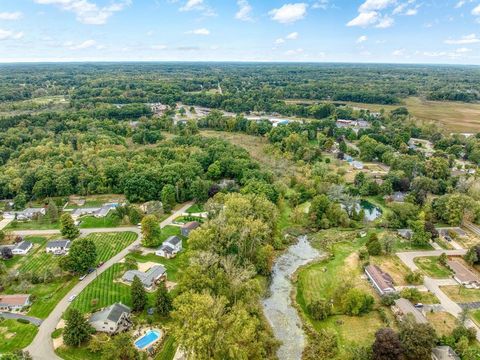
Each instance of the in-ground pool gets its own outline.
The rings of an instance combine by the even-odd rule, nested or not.
[[[142,337],[135,341],[135,345],[138,349],[142,350],[147,348],[154,343],[159,339],[161,335],[159,331],[157,330],[148,330]]]

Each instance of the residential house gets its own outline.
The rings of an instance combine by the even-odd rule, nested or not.
[[[160,247],[159,247],[155,253],[158,257],[159,256],[169,259],[175,257],[177,253],[179,253],[182,249],[182,240],[177,236],[170,236],[167,240],[166,239]]]
[[[30,295],[26,294],[20,294],[6,295],[0,294],[0,311],[15,312],[19,312],[23,310],[27,307],[31,305],[30,299]]]
[[[110,334],[116,334],[121,332],[126,331],[133,325],[130,319],[131,312],[130,308],[120,303],[116,303],[106,308],[92,314],[89,319],[89,324],[98,332],[104,332]]]
[[[143,285],[147,290],[153,290],[155,286],[158,282],[166,279],[167,275],[165,266],[160,265],[156,265],[152,267],[146,272],[144,272],[137,270],[130,270],[125,273],[122,278],[123,281],[130,284],[132,283],[135,276],[139,278]]]
[[[190,232],[194,230],[200,226],[200,223],[196,221],[192,221],[187,223],[181,227],[181,232],[182,236],[188,237],[190,233]]]
[[[98,218],[106,217],[109,213],[109,212],[117,207],[118,207],[118,203],[107,203],[99,207],[95,207],[79,208],[72,211],[71,215],[74,220],[75,220],[82,216],[86,215],[90,215],[95,217]]]
[[[389,274],[382,271],[378,266],[374,265],[369,265],[365,267],[365,273],[368,278],[378,293],[382,296],[387,294],[396,292],[393,284],[393,280]]]
[[[436,346],[432,351],[432,360],[461,360],[461,359],[450,346]]]
[[[60,255],[67,254],[69,250],[71,245],[71,241],[66,239],[64,240],[57,240],[49,241],[46,246],[46,252],[48,253],[52,253],[56,255]]]
[[[468,288],[480,289],[480,278],[476,270],[469,269],[466,264],[462,263],[459,259],[448,259],[447,263],[449,267],[454,273],[454,278],[459,284],[463,285]]]
[[[12,253],[15,255],[26,255],[30,250],[33,246],[33,245],[31,242],[27,241],[22,241],[16,245],[12,250]]]
[[[398,230],[397,231],[398,235],[406,239],[411,239],[412,235],[413,235],[413,231],[410,229],[400,229]]]
[[[401,320],[404,320],[407,316],[411,316],[417,324],[425,324],[429,322],[424,315],[418,309],[414,307],[410,301],[404,298],[399,299],[395,300],[395,304],[392,306],[394,314]]]
[[[353,169],[359,170],[363,170],[364,166],[363,162],[359,161],[352,161],[351,165],[355,168]]]
[[[44,208],[27,208],[23,211],[5,212],[3,215],[5,219],[30,220],[31,220],[36,217],[45,215],[46,213],[46,209]]]

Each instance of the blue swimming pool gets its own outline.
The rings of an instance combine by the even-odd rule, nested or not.
[[[137,348],[142,350],[146,348],[156,341],[160,338],[160,332],[156,330],[150,330],[148,331],[147,331],[145,335],[144,335],[140,338],[134,343]]]

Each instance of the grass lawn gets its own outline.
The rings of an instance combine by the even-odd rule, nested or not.
[[[31,324],[24,324],[12,319],[8,319],[6,320],[0,321],[0,353],[14,351],[19,350],[29,345],[33,340],[39,328]]]
[[[398,239],[395,244],[395,248],[394,251],[397,252],[401,251],[420,250],[433,250],[433,247],[429,244],[418,245],[412,244],[412,242],[406,239],[397,236]]]
[[[187,213],[197,213],[204,212],[204,206],[205,205],[196,203],[196,204],[193,205],[186,210]]]
[[[450,335],[452,331],[458,324],[458,320],[454,316],[449,313],[445,312],[437,312],[433,313],[429,312],[426,315],[429,322],[434,328],[439,336],[444,336]]]
[[[64,345],[54,350],[57,355],[65,360],[98,360],[102,359],[101,352],[97,353],[93,353],[88,350],[87,346],[82,346],[77,348],[73,347],[69,347]]]
[[[3,230],[41,230],[60,229],[60,225],[59,221],[52,223],[47,219],[43,218],[44,219],[25,221],[13,221]]]
[[[436,295],[431,292],[427,291],[421,291],[420,294],[421,296],[418,302],[422,303],[423,304],[439,304],[440,302]]]
[[[131,306],[130,290],[130,286],[114,281],[116,279],[121,277],[125,271],[125,268],[123,264],[115,264],[101,274],[81,292],[73,302],[72,301],[71,307],[75,308],[84,313],[91,312],[110,305],[116,302],[121,302],[127,306]],[[97,304],[92,304],[93,300]]]
[[[460,303],[476,302],[480,301],[480,290],[476,289],[468,289],[462,286],[458,285],[451,286],[442,286],[441,289],[451,300]]]
[[[154,358],[154,360],[171,360],[174,358],[176,351],[176,346],[174,338],[172,336],[166,335],[166,338],[164,339],[162,349],[158,352]]]
[[[97,263],[104,262],[111,258],[128,246],[137,238],[137,234],[132,232],[121,232],[117,233],[111,232],[113,233],[94,233],[87,236],[86,238],[93,240],[96,246],[97,250]]]
[[[188,243],[184,238],[183,243],[183,250],[174,258],[170,259],[166,259],[158,256],[152,253],[145,255],[135,252],[128,254],[127,257],[132,257],[138,262],[155,262],[163,265],[167,270],[167,277],[169,281],[177,281],[178,273],[180,270],[184,269],[188,266],[189,256]]]
[[[439,263],[438,257],[420,257],[414,259],[415,264],[429,276],[433,278],[449,278],[453,273],[447,268]]]
[[[41,284],[35,285],[28,292],[33,295],[35,299],[28,313],[28,315],[44,319],[47,318],[50,313],[55,307],[58,302],[69,292],[78,281],[77,277],[67,275],[55,279],[53,282],[46,284]]]
[[[177,223],[187,223],[192,221],[196,221],[202,223],[206,220],[205,219],[200,217],[190,216],[180,216],[178,217],[173,220]]]
[[[476,310],[472,312],[471,315],[472,320],[479,326],[480,326],[480,310]]]
[[[102,228],[117,227],[121,226],[121,220],[111,214],[107,216],[102,218],[97,218],[93,216],[86,216],[81,218],[80,221],[81,221],[79,227],[82,228]]]

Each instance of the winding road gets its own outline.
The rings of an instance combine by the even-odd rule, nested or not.
[[[63,314],[67,309],[70,304],[67,299],[74,294],[78,294],[88,286],[96,277],[121,260],[134,248],[141,243],[141,233],[139,228],[135,227],[121,227],[117,228],[81,229],[81,237],[92,233],[107,232],[134,232],[138,234],[137,238],[134,242],[103,264],[97,271],[90,274],[82,281],[75,285],[57,305],[49,315],[42,323],[36,336],[33,341],[25,350],[28,351],[34,360],[62,360],[55,354],[51,334],[55,329]],[[170,216],[159,224],[161,228],[171,224],[175,218],[184,213],[189,207],[193,205],[193,201],[184,204]],[[58,234],[59,230],[34,230],[30,231],[27,230],[23,231],[16,231],[15,234],[26,236],[27,235],[45,235]]]

